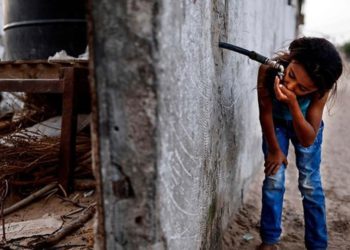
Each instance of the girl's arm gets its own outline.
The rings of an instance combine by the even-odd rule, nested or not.
[[[313,144],[316,137],[322,120],[323,110],[328,98],[328,92],[320,100],[318,96],[319,95],[315,95],[311,101],[310,105],[306,114],[306,119],[300,110],[298,103],[294,103],[289,106],[293,119],[293,126],[297,137],[301,145],[305,147],[311,146]]]
[[[276,137],[272,115],[272,102],[271,97],[265,82],[266,71],[269,66],[261,65],[259,69],[257,85],[258,94],[259,112],[259,117],[262,130],[264,136],[268,145],[268,153],[267,157],[265,161],[265,173],[268,175],[272,175],[276,173],[282,163],[288,164],[285,156],[280,148]]]
[[[296,97],[294,93],[282,85],[279,84],[279,81],[276,77],[275,86],[275,91],[277,99],[284,102],[288,105],[290,111],[293,118],[293,126],[297,137],[301,145],[305,147],[312,145],[317,135],[320,124],[322,119],[323,111],[325,105],[327,101],[329,93],[326,93],[321,99],[317,93],[313,96],[305,118],[302,113]]]

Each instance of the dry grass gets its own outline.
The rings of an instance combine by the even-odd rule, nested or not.
[[[22,185],[40,185],[49,183],[53,181],[57,180],[57,171],[60,164],[59,158],[60,138],[42,137],[44,138],[38,140],[35,137],[17,133],[16,136],[7,136],[1,139],[6,143],[0,144],[0,155],[3,155],[0,159],[0,179],[6,179],[10,180],[10,184],[15,186]],[[77,156],[77,166],[75,170],[75,176],[78,177],[91,176],[91,148],[89,135],[83,134],[77,136],[76,152]]]

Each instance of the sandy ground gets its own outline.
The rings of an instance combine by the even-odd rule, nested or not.
[[[5,217],[5,223],[22,222],[44,218],[53,217],[63,221],[63,228],[73,220],[80,217],[82,213],[81,209],[77,206],[70,202],[65,201],[59,198],[58,195],[47,195],[42,198],[37,200],[29,205],[24,207],[17,211]],[[54,246],[46,249],[55,249],[86,250],[93,249],[94,240],[93,225],[94,218],[92,218],[84,224],[77,230],[66,237]],[[96,199],[96,194],[91,191],[76,191],[66,198],[86,207],[95,203]],[[27,242],[36,238],[34,234],[33,237],[21,238],[17,240],[11,240],[7,237],[11,249],[27,249]],[[11,203],[17,202],[19,199],[18,195],[11,195],[6,199]],[[40,228],[45,226],[47,223],[36,225],[37,227],[32,233],[36,230],[40,231]],[[69,215],[68,218],[64,216]]]
[[[350,135],[349,131],[350,117],[350,85],[349,66],[346,66],[346,72],[339,82],[339,87],[337,96],[333,105],[328,104],[330,110],[325,110],[324,115],[325,128],[324,130],[323,153],[321,169],[323,181],[323,185],[326,197],[327,219],[329,235],[329,249],[339,250],[346,249],[350,249],[350,157]],[[224,235],[223,243],[225,250],[232,249],[236,250],[253,249],[260,244],[259,229],[259,224],[261,204],[261,186],[263,179],[263,165],[260,173],[253,179],[252,183],[247,192],[244,203],[240,211],[230,223],[228,228]],[[305,249],[304,244],[304,230],[303,213],[300,194],[297,185],[298,172],[296,168],[293,147],[290,147],[288,159],[289,163],[286,175],[286,190],[284,202],[283,225],[283,233],[279,247],[280,249],[293,250]]]

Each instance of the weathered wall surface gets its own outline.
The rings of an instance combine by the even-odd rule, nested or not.
[[[94,148],[98,150],[97,158],[101,172],[102,204],[104,208],[104,221],[106,244],[107,249],[150,249],[159,246],[163,249],[158,219],[158,212],[156,208],[157,174],[156,164],[157,158],[156,128],[157,124],[157,93],[155,63],[155,49],[154,20],[158,15],[156,2],[147,0],[139,1],[119,0],[93,0],[90,7],[94,32],[92,54],[94,69],[96,104],[95,117],[98,121],[94,130],[97,134],[97,140]]]
[[[287,5],[287,1],[237,0],[217,0],[215,1],[163,1],[160,21],[161,25],[158,40],[160,54],[158,68],[159,79],[158,94],[159,146],[158,171],[161,223],[169,249],[220,249],[219,242],[220,233],[240,203],[245,183],[262,163],[261,145],[256,93],[255,87],[258,64],[242,56],[229,51],[223,51],[217,47],[219,39],[271,56],[275,50],[280,48],[295,36],[295,22],[296,8]]]
[[[97,128],[99,156],[101,171],[107,249],[220,249],[220,237],[229,220],[240,204],[246,183],[262,163],[261,145],[255,85],[258,64],[232,52],[218,49],[219,39],[271,56],[275,50],[287,45],[295,34],[296,7],[288,5],[288,1],[274,0],[182,0],[178,1],[162,0],[119,1],[111,0],[92,0],[94,31],[93,57],[94,61],[98,118]]]

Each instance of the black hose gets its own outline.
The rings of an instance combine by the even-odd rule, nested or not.
[[[284,66],[277,61],[276,60],[272,60],[253,51],[250,51],[246,49],[227,43],[221,42],[219,42],[219,47],[231,50],[247,56],[251,59],[261,63],[264,64],[266,64],[278,70],[278,74],[281,79],[283,78],[284,74]]]
[[[269,60],[268,58],[257,53],[253,51],[250,51],[246,49],[230,44],[229,43],[219,42],[219,47],[222,48],[228,49],[239,53],[247,56],[251,59],[259,62],[263,64],[264,64]]]

